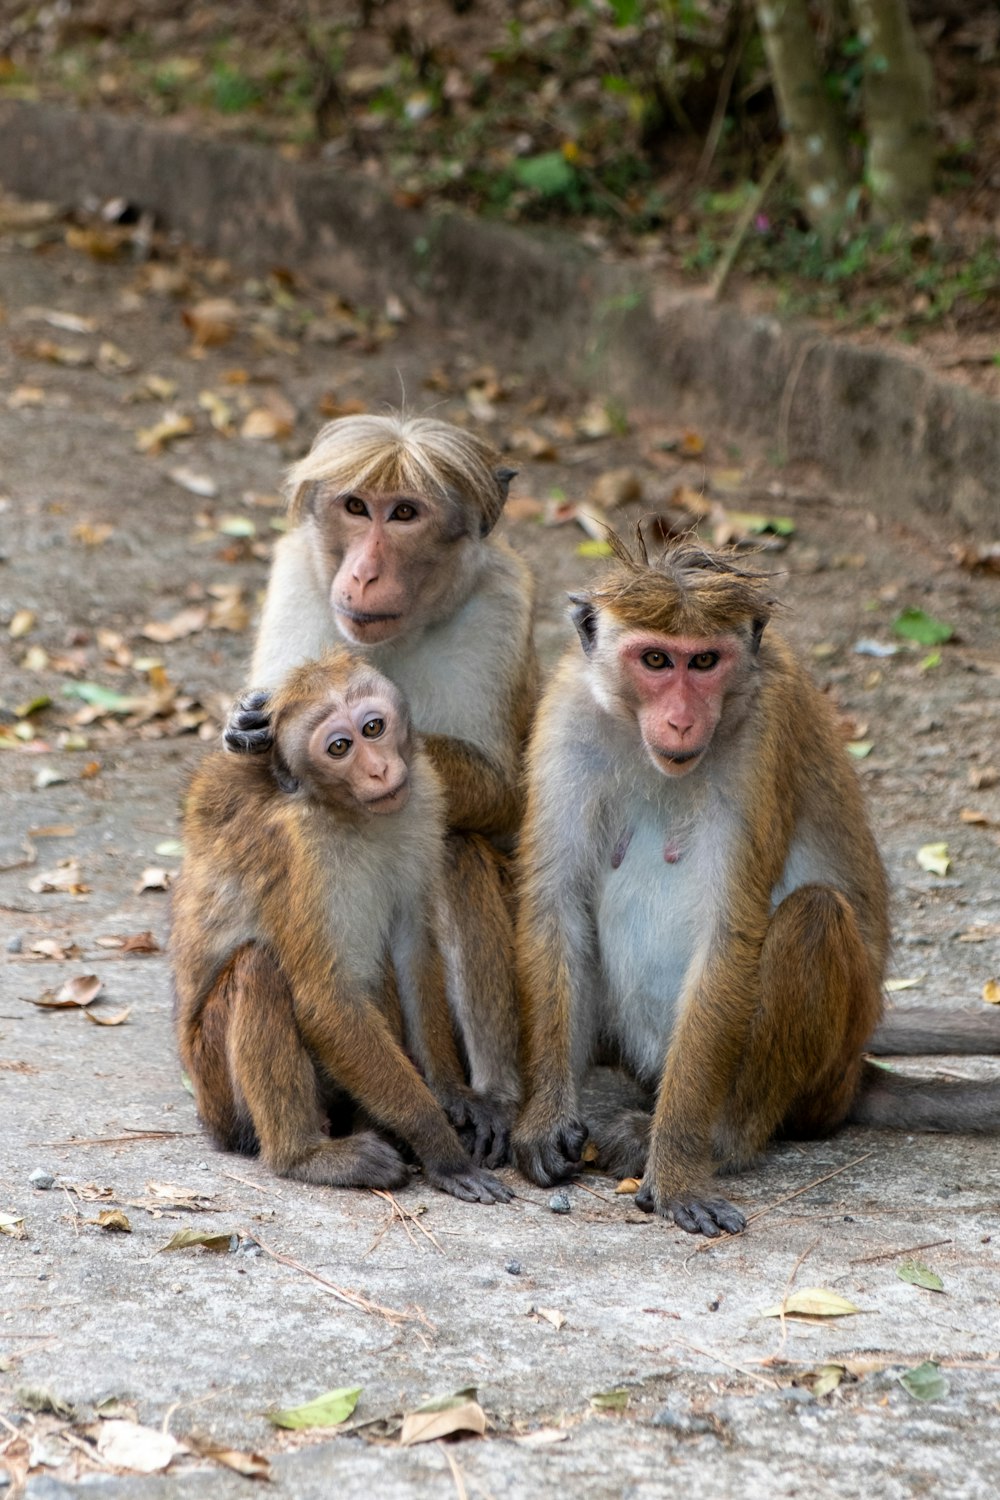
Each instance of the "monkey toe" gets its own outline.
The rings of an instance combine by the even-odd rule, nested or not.
[[[569,1126],[546,1137],[515,1142],[514,1153],[519,1168],[529,1179],[543,1187],[552,1186],[576,1174],[580,1170],[582,1150],[587,1138],[586,1126],[573,1121]]]
[[[727,1200],[720,1198],[700,1199],[693,1197],[666,1197],[661,1208],[651,1184],[643,1183],[636,1195],[636,1204],[644,1212],[659,1212],[687,1232],[713,1238],[724,1232],[735,1235],[746,1229],[746,1220],[743,1214]]]
[[[444,1170],[430,1166],[424,1163],[425,1174],[435,1187],[465,1202],[478,1202],[486,1204],[509,1202],[514,1196],[513,1192],[489,1172],[474,1169]]]

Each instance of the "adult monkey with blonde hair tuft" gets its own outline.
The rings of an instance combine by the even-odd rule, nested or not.
[[[268,697],[291,669],[343,639],[404,692],[429,755],[444,785],[448,829],[444,891],[439,921],[451,1005],[473,1089],[495,1106],[494,1130],[473,1143],[476,1158],[494,1166],[504,1160],[519,1093],[516,996],[503,854],[518,830],[522,808],[519,780],[524,742],[535,697],[537,669],[531,635],[532,588],[527,568],[494,533],[513,475],[488,442],[437,419],[394,415],[357,415],[330,422],[319,432],[309,453],[289,471],[286,488],[293,528],[276,547],[250,673],[254,689],[237,702],[225,732],[231,750],[251,752],[270,748]],[[253,963],[274,970],[274,959],[256,950]]]

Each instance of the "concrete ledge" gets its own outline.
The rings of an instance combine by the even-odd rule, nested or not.
[[[400,209],[372,183],[332,167],[288,162],[271,150],[199,137],[170,126],[46,104],[0,103],[0,183],[23,196],[62,200],[123,195],[199,245],[251,268],[287,262],[353,300],[371,299],[391,288],[444,321],[462,321],[496,344],[515,345],[521,367],[555,367],[577,387],[662,409],[665,419],[720,431],[746,452],[811,464],[821,481],[901,520],[917,512],[975,532],[979,540],[1000,539],[1000,404],[950,383],[905,359],[848,344],[769,317],[753,317],[665,288],[635,269],[607,266],[568,237],[517,231],[447,212],[430,214]]]

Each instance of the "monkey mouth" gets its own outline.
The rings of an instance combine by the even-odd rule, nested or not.
[[[343,605],[337,605],[337,612],[354,624],[361,626],[398,621],[403,618],[401,614],[395,613],[371,613],[353,610]]]
[[[369,799],[364,804],[367,810],[377,812],[384,812],[393,811],[402,806],[408,796],[409,790],[409,776],[405,774],[401,781],[392,790]]]
[[[663,762],[669,767],[678,769],[691,768],[696,761],[700,759],[704,752],[704,746],[688,751],[672,751],[655,746],[655,755],[658,761]]]

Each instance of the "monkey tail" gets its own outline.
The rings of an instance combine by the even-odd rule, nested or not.
[[[867,1061],[863,1065],[859,1088],[847,1117],[850,1123],[924,1132],[972,1133],[1000,1133],[1000,1080],[976,1081],[947,1081],[901,1075]]]
[[[1000,1055],[1000,1007],[978,1011],[946,1011],[922,1007],[912,1007],[887,1014],[864,1049],[874,1055],[914,1056],[919,1055]]]

